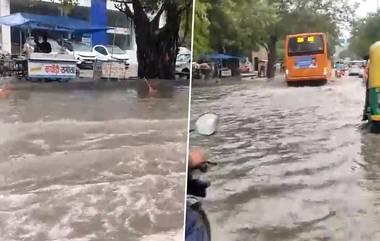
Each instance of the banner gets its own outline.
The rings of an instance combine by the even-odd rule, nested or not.
[[[295,67],[298,69],[313,68],[317,68],[317,64],[316,59],[315,57],[296,57],[295,60]]]
[[[232,72],[231,69],[223,69],[225,70],[221,70],[221,77],[231,77],[232,76]]]
[[[102,77],[105,78],[109,78],[124,79],[126,74],[126,67],[124,63],[114,62],[106,62],[102,63]]]
[[[36,77],[47,78],[51,77],[58,78],[75,78],[76,76],[76,63],[53,63],[39,62],[35,62],[29,61],[28,64],[28,73],[29,77]]]

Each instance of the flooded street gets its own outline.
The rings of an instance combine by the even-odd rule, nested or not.
[[[51,87],[40,90],[15,90],[0,99],[0,239],[6,241],[46,241],[50,240],[69,241],[141,240],[146,241],[181,240],[182,236],[185,178],[185,164],[187,133],[188,97],[188,88],[178,88],[172,99],[160,99],[156,98],[138,99],[135,90],[120,89],[106,90],[97,89],[65,90]]]
[[[357,241],[361,240],[372,241],[380,240],[380,153],[380,135],[369,133],[368,129],[361,121],[365,91],[361,78],[346,77],[321,87],[309,87],[295,88],[288,87],[280,80],[268,82],[262,81],[249,81],[239,84],[192,89],[192,117],[193,121],[200,113],[211,111],[220,115],[219,130],[215,136],[207,137],[195,136],[191,138],[191,146],[201,146],[207,150],[211,160],[220,163],[205,175],[213,184],[208,190],[208,196],[203,205],[210,218],[213,240],[224,241],[242,241],[246,240],[265,241],[328,241]]]

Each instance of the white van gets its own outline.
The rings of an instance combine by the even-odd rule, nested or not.
[[[191,56],[191,51],[188,49],[184,47],[180,47],[179,50],[176,61],[176,74],[180,76],[186,76],[188,79],[190,76]]]

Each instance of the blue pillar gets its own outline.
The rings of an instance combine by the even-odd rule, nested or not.
[[[91,0],[91,23],[94,24],[103,26],[107,26],[107,9],[106,0]],[[97,32],[92,35],[92,42],[93,46],[99,44],[108,44],[108,37],[106,31],[101,31],[103,32]]]

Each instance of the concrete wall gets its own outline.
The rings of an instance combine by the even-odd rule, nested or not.
[[[267,52],[265,48],[260,48],[259,51],[254,52],[253,51],[251,55],[253,66],[254,64],[254,70],[259,72],[261,65],[267,65],[261,61],[266,61],[268,59],[267,54]],[[259,61],[256,61],[257,60]]]
[[[252,52],[252,59],[256,58],[255,57],[259,58],[259,60],[267,60],[267,52],[265,48],[260,48],[259,51],[255,52]]]

